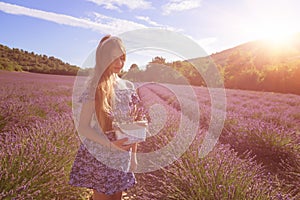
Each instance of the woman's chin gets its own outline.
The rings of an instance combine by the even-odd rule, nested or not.
[[[121,68],[119,69],[115,69],[113,70],[115,74],[116,73],[120,73],[121,72]]]

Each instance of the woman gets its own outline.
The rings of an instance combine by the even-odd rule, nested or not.
[[[132,172],[136,167],[137,163],[136,157],[137,143],[128,143],[128,138],[116,139],[115,131],[118,129],[117,122],[129,122],[137,120],[138,115],[132,115],[136,109],[138,98],[134,89],[134,85],[130,82],[119,78],[117,75],[123,68],[126,56],[125,49],[122,42],[119,38],[107,35],[101,40],[96,51],[96,63],[93,76],[88,87],[81,97],[80,101],[82,105],[78,129],[79,134],[85,138],[79,149],[72,168],[70,176],[70,185],[90,188],[94,190],[93,200],[101,199],[120,200],[122,196],[122,192],[132,187],[135,183],[135,178]],[[146,126],[146,123],[141,125]]]

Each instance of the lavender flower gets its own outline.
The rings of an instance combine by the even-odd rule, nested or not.
[[[197,154],[205,133],[208,128],[211,116],[211,102],[209,92],[206,88],[193,87],[198,99],[200,113],[200,130],[194,141],[184,155],[168,167],[147,174],[136,174],[138,185],[127,192],[126,196],[135,199],[267,199],[299,199],[300,144],[299,125],[300,96],[296,95],[233,90],[226,90],[227,96],[227,116],[224,129],[216,148],[206,157],[201,160]],[[68,76],[59,76],[25,73],[0,72],[0,102],[0,199],[88,199],[91,194],[90,190],[71,187],[68,183],[68,175],[79,144],[79,140],[76,134],[72,118],[71,99],[74,77]],[[134,120],[148,118],[151,137],[139,145],[139,152],[151,152],[166,146],[176,135],[183,115],[186,120],[185,126],[187,130],[185,136],[188,137],[188,127],[192,124],[187,120],[192,120],[193,110],[190,106],[192,99],[184,91],[184,85],[171,86],[182,91],[180,96],[185,99],[184,105],[180,104],[175,95],[164,87],[156,84],[150,84],[139,89],[138,94],[133,94],[128,105]],[[152,114],[149,110],[152,106],[158,104],[167,112],[165,116]],[[174,149],[169,149],[170,156],[174,155]],[[154,127],[163,121],[162,126]]]

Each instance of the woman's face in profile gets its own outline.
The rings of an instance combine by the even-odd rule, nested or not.
[[[125,61],[125,55],[123,55],[119,57],[112,62],[109,67],[109,71],[112,73],[119,73],[122,69],[124,65]]]

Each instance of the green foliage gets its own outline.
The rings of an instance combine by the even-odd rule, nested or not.
[[[191,62],[185,61],[178,61],[169,63],[165,61],[165,59],[161,57],[155,57],[148,64],[145,70],[141,70],[136,66],[131,67],[127,74],[123,77],[129,80],[136,82],[158,82],[163,83],[184,84],[188,84],[200,86],[205,84],[198,70],[193,66]]]
[[[290,60],[289,57],[277,59],[271,56],[265,55],[263,56],[255,54],[250,54],[246,52],[234,51],[228,58],[226,64],[224,67],[224,71],[225,87],[237,89],[256,90],[270,91],[274,92],[291,93],[300,94],[300,84],[298,80],[297,82],[297,77],[299,77],[300,67],[300,62],[297,60]]]
[[[45,55],[38,55],[33,52],[30,53],[26,51],[15,48],[11,49],[8,47],[0,44],[0,70],[15,71],[26,71],[31,72],[51,74],[72,75],[76,75],[79,67],[65,63],[58,59],[51,56],[49,58]]]
[[[9,58],[0,57],[0,70],[15,71],[22,71],[22,67],[15,62],[8,59]]]
[[[251,42],[220,52],[207,57],[203,57],[192,59],[185,61],[166,62],[165,58],[157,56],[152,59],[148,64],[146,70],[129,70],[125,77],[132,81],[144,81],[183,84],[188,83],[182,79],[187,80],[189,84],[199,86],[207,86],[211,85],[218,86],[222,86],[223,81],[226,88],[250,90],[300,94],[300,82],[297,77],[300,77],[300,51],[299,46],[300,36],[295,36],[294,40],[295,42],[278,47],[273,46],[263,41],[257,41]],[[216,66],[223,79],[217,81],[215,78],[215,68]]]

